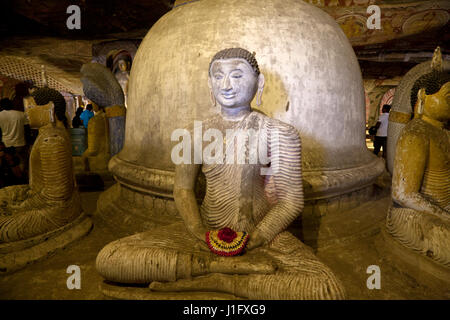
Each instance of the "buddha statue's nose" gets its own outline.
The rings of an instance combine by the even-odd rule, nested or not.
[[[227,91],[231,89],[231,85],[230,81],[229,76],[225,76],[223,80],[222,86],[222,90],[227,90]]]

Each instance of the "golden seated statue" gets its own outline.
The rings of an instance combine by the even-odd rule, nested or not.
[[[97,128],[91,131],[95,134],[89,136],[89,129],[90,121],[88,127],[88,140],[91,138],[96,150],[88,151],[88,154],[94,152],[98,158],[96,165],[103,169],[104,165],[104,158],[111,157],[118,153],[122,149],[124,141],[126,109],[124,105],[124,94],[119,83],[110,70],[104,66],[98,63],[88,63],[83,65],[80,71],[82,76],[81,81],[83,84],[83,92],[88,99],[93,102],[94,108],[100,108],[104,114],[94,122]],[[103,148],[105,137],[109,139],[107,148]],[[103,124],[103,116],[106,120],[106,125]],[[90,170],[94,171],[93,166],[91,166]],[[96,147],[102,146],[101,150]]]
[[[183,150],[183,156],[192,155],[180,160],[171,154],[176,166],[174,192],[175,203],[183,221],[117,240],[104,247],[97,257],[96,266],[100,274],[109,281],[130,284],[141,283],[150,284],[149,295],[154,294],[184,292],[188,295],[193,292],[204,292],[194,297],[210,299],[213,294],[223,293],[235,298],[262,299],[341,299],[345,297],[344,289],[329,268],[315,257],[311,249],[285,230],[301,213],[303,206],[303,190],[301,170],[301,142],[298,132],[294,127],[251,110],[250,104],[258,91],[258,103],[264,87],[264,76],[260,73],[255,56],[241,48],[224,49],[217,53],[210,64],[209,83],[214,103],[219,103],[222,113],[202,123],[206,133],[210,133],[216,136],[215,144],[206,146],[204,141],[190,150]],[[207,245],[208,232],[228,228],[249,235],[249,240],[242,255],[223,257],[210,251],[212,244]],[[205,174],[207,185],[205,198],[199,208],[194,192],[195,183],[200,169]],[[234,139],[226,135],[230,130],[239,134],[252,132],[255,139],[245,140],[238,149]],[[268,155],[267,161],[251,161],[260,153]],[[262,175],[262,169],[266,169],[270,175]],[[216,137],[226,136],[223,142]]]
[[[414,108],[414,118],[404,128],[397,143],[394,165],[392,185],[392,195],[393,203],[387,216],[387,231],[399,242],[406,247],[428,257],[440,265],[450,268],[450,153],[449,132],[445,127],[450,118],[450,73],[435,70],[418,79],[414,84],[411,95],[411,101]]]
[[[93,108],[95,115],[89,121],[87,131],[87,136],[88,146],[82,156],[85,171],[102,172],[108,171],[108,163],[110,159],[110,153],[108,120],[103,109],[96,104],[92,102]]]
[[[39,128],[39,134],[32,148],[30,158],[29,185],[22,185],[7,187],[0,190],[0,271],[5,272],[12,271],[44,256],[55,249],[60,248],[88,232],[91,226],[90,220],[84,217],[81,206],[80,197],[75,184],[72,168],[71,141],[66,129],[67,121],[65,115],[66,104],[64,98],[58,91],[48,88],[40,88],[32,94],[37,106],[27,109],[30,126],[34,128]],[[65,233],[70,227],[75,227]]]

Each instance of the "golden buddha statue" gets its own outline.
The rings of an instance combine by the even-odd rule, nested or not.
[[[127,107],[128,86],[132,61],[132,56],[125,50],[113,50],[107,54],[106,65],[111,71],[114,75],[121,87],[124,95],[124,103]]]
[[[330,269],[317,259],[310,248],[285,230],[293,220],[299,216],[303,207],[303,191],[301,167],[301,142],[298,132],[294,127],[251,110],[250,104],[258,91],[257,101],[260,102],[264,86],[264,77],[261,73],[254,55],[241,48],[232,48],[219,51],[211,61],[209,72],[209,83],[214,104],[219,103],[222,113],[202,123],[207,132],[215,132],[219,136],[226,132],[254,133],[252,142],[245,140],[240,149],[235,149],[234,139],[227,136],[225,140],[216,144],[216,148],[195,148],[189,152],[193,157],[182,163],[172,157],[176,165],[173,199],[183,221],[114,241],[101,250],[96,261],[97,269],[102,276],[110,281],[129,284],[148,283],[152,294],[205,291],[203,298],[210,298],[212,293],[224,293],[236,298],[261,299],[340,299],[345,297],[343,288]],[[193,190],[200,170],[205,174],[207,184],[205,198],[199,207]],[[267,150],[268,161],[250,161],[253,156]],[[207,157],[198,149],[213,150]],[[263,169],[269,169],[270,175],[261,175]],[[224,145],[227,153],[219,152]],[[234,155],[242,159],[235,163]]]
[[[86,171],[103,172],[108,170],[108,164],[110,157],[108,120],[103,108],[92,102],[93,108],[95,115],[89,121],[87,131],[88,146],[82,156],[84,166]]]
[[[415,117],[404,128],[397,143],[392,180],[392,194],[393,202],[387,217],[387,229],[390,234],[403,245],[432,259],[439,264],[450,267],[450,154],[449,131],[445,128],[450,118],[450,73],[435,69],[430,73],[423,75],[415,82],[411,94],[411,102]]]
[[[94,165],[89,165],[92,172],[96,166],[101,171],[107,170],[107,165],[105,166],[104,159],[112,157],[122,149],[124,140],[125,128],[125,121],[126,109],[124,105],[124,96],[120,85],[110,70],[104,66],[98,63],[88,63],[83,65],[80,71],[82,75],[81,80],[83,84],[83,91],[86,97],[96,105],[100,112],[96,112],[100,115],[93,123],[91,130],[89,132],[90,121],[88,127],[88,149],[90,144],[95,146],[95,150],[87,151],[86,156],[95,153],[99,161]],[[108,137],[108,147],[103,148],[105,137]],[[106,119],[106,124],[102,123],[104,118]],[[95,161],[92,157],[90,162]],[[93,135],[89,135],[91,131]],[[103,152],[102,156],[99,152]]]
[[[34,260],[43,255],[47,252],[64,245],[89,231],[91,224],[90,220],[84,224],[86,228],[76,231],[76,235],[72,233],[70,241],[60,235],[76,220],[83,220],[80,197],[75,184],[72,167],[71,141],[67,132],[66,105],[64,98],[58,91],[48,88],[41,88],[32,93],[34,107],[28,108],[26,112],[29,119],[30,127],[39,129],[39,134],[31,150],[29,176],[29,185],[22,185],[7,187],[0,190],[0,253],[6,253],[5,257],[0,254],[0,264],[4,269],[15,268],[17,264],[26,264],[27,259]],[[15,251],[19,248],[23,249],[30,246],[39,244],[39,242],[48,242],[45,246],[39,248],[34,252],[28,251],[22,256]],[[60,236],[58,241],[48,241],[54,236]],[[30,239],[27,243],[20,241]],[[7,252],[13,252],[10,257]],[[40,239],[40,235],[45,235]]]

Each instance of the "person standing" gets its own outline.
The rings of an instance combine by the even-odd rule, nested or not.
[[[80,117],[83,112],[84,111],[82,107],[78,107],[76,111],[75,117],[72,120],[72,127],[74,128],[78,128],[82,126],[82,121]]]
[[[390,105],[385,104],[382,109],[382,113],[379,117],[379,119],[376,126],[377,130],[374,142],[374,154],[377,155],[380,151],[381,147],[382,149],[382,157],[386,159],[387,149],[386,151],[387,141],[387,133],[389,118],[389,114],[391,107]]]
[[[93,109],[92,104],[88,104],[86,107],[86,111],[85,109],[81,114],[80,119],[81,119],[84,126],[86,128],[88,127],[88,123],[90,119],[94,116],[94,112],[91,110]]]
[[[0,105],[3,110],[0,114],[0,126],[2,133],[2,141],[6,148],[14,147],[21,161],[22,170],[27,171],[27,155],[28,155],[26,142],[25,137],[25,130],[24,128],[27,123],[24,112],[15,110],[13,110],[13,104],[11,100],[6,98],[0,100]]]
[[[15,153],[14,147],[6,148],[3,142],[0,142],[0,189],[7,186],[25,184],[27,183],[27,179],[24,174],[20,167],[20,160]]]

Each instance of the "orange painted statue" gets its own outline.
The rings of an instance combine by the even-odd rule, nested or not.
[[[411,101],[414,108],[414,118],[404,128],[397,143],[394,165],[392,185],[392,195],[393,203],[387,218],[387,230],[393,237],[405,246],[432,259],[436,262],[450,268],[450,147],[448,125],[450,118],[450,73],[437,70],[423,76],[416,81],[411,92]]]

